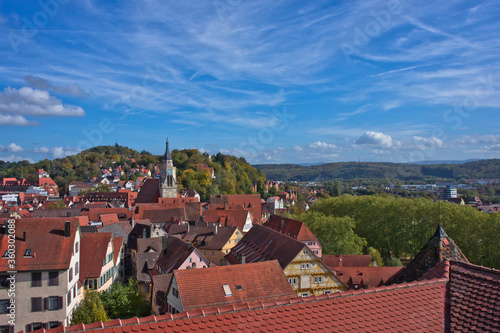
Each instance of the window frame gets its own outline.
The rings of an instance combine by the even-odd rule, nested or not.
[[[31,272],[31,287],[42,287],[42,272]],[[34,276],[38,276],[39,274],[39,279],[34,279]]]

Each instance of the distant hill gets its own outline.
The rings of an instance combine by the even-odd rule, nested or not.
[[[367,178],[390,179],[410,181],[453,180],[488,178],[500,178],[500,159],[488,159],[455,164],[434,164],[430,165],[418,164],[387,163],[369,162],[348,162],[330,163],[318,165],[304,166],[293,164],[267,164],[253,165],[265,173],[267,178],[271,180],[292,181],[323,181],[337,179],[358,179]]]
[[[0,161],[0,179],[7,177],[19,178],[22,174],[27,179],[35,178],[35,171],[43,168],[58,185],[61,193],[66,193],[68,189],[68,184],[74,181],[84,181],[101,175],[101,168],[112,168],[119,165],[126,172],[133,168],[143,166],[151,170],[152,175],[154,175],[154,167],[162,165],[163,155],[154,155],[144,150],[140,152],[117,144],[113,146],[102,146],[94,147],[72,156],[51,160],[45,160],[32,164],[27,161],[15,162],[8,162]],[[201,194],[203,200],[209,198],[210,194],[236,194],[253,193],[253,183],[263,184],[266,179],[264,174],[259,170],[251,166],[245,159],[219,153],[210,157],[205,156],[195,149],[187,149],[179,150],[175,149],[171,153],[174,165],[177,169],[178,188],[193,188]],[[215,175],[215,179],[211,178],[209,169],[200,170],[199,164],[213,168]],[[129,178],[134,180],[139,175],[135,174]]]

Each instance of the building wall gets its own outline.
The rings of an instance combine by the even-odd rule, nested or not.
[[[298,296],[320,295],[326,293],[331,293],[346,290],[345,286],[321,261],[317,256],[312,253],[305,245],[304,247],[294,260],[283,270],[285,275],[295,291],[296,291]]]
[[[201,253],[196,250],[191,253],[191,255],[179,266],[178,270],[196,268],[205,268],[209,266],[210,262],[205,258],[201,255]],[[192,265],[195,264],[195,266]]]
[[[316,240],[311,240],[307,241],[303,241],[302,243],[306,244],[313,253],[320,258],[322,257],[322,247],[320,243]]]
[[[239,229],[236,230],[225,245],[223,246],[221,250],[215,250],[205,249],[201,250],[203,254],[208,260],[209,262],[220,266],[227,265],[227,261],[224,259],[225,255],[229,253],[232,248],[240,241],[243,235]]]
[[[78,241],[78,251],[80,242],[80,232],[78,228],[76,233],[75,242],[73,245],[71,262],[68,269],[56,271],[59,273],[57,286],[49,286],[49,271],[55,271],[50,270],[19,272],[16,275],[16,289],[15,293],[16,307],[16,324],[15,331],[26,330],[26,325],[34,323],[39,323],[60,322],[64,325],[69,325],[72,311],[79,301],[78,294],[78,287],[79,273],[75,273],[75,265],[80,262],[80,251],[75,252],[75,245]],[[55,310],[45,309],[45,303],[44,299],[53,296],[62,297],[62,308]],[[41,272],[42,286],[31,286],[32,272]],[[42,297],[42,311],[32,311],[32,298]],[[0,289],[0,299],[8,299],[8,289]],[[7,314],[0,314],[0,324],[6,323],[8,319]],[[69,268],[73,271],[73,278],[69,281]],[[72,295],[68,304],[68,294]]]
[[[175,276],[174,276],[171,284],[167,294],[167,304],[171,307],[170,311],[167,310],[169,309],[165,309],[166,312],[174,313],[181,312],[183,311],[183,307],[182,304],[178,290],[179,290],[177,285]],[[174,296],[174,290],[177,290],[177,296]]]

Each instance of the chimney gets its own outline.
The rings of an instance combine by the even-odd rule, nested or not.
[[[26,242],[27,237],[26,236],[26,231],[23,231],[23,240],[22,238],[23,242]]]
[[[64,224],[64,236],[65,238],[69,238],[71,234],[71,222],[67,221]]]
[[[218,225],[216,224],[214,224],[214,235],[216,235],[218,231]]]
[[[131,227],[134,228],[135,224],[135,220],[134,215],[132,215],[131,220]]]
[[[245,264],[246,262],[246,256],[244,255],[242,255],[240,259],[241,263],[241,264]]]
[[[148,238],[147,235],[147,229],[145,226],[143,229],[143,237],[144,239]]]

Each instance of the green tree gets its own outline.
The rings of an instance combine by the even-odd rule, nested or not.
[[[109,291],[100,292],[99,296],[110,319],[114,319],[118,318],[123,319],[134,317],[134,316],[141,317],[149,315],[151,310],[149,303],[139,289],[139,286],[137,280],[131,278],[126,285],[120,282],[114,282]]]
[[[324,254],[362,254],[363,249],[366,244],[366,240],[360,237],[353,232],[356,224],[355,220],[349,217],[339,217],[327,216],[319,212],[309,212],[298,217],[302,221],[304,221],[311,231],[318,239],[322,246]]]
[[[102,303],[97,292],[93,291],[86,291],[84,299],[81,302],[75,309],[73,313],[71,321],[71,325],[81,324],[79,323],[88,324],[93,323],[98,321],[102,321],[104,322],[109,320]]]

